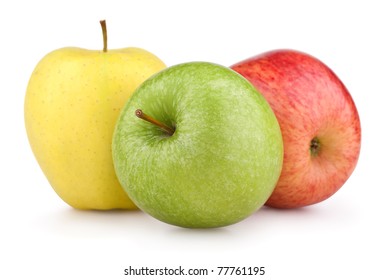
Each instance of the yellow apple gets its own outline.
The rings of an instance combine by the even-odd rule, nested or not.
[[[114,170],[111,149],[112,137],[116,121],[121,109],[136,88],[145,80],[155,73],[166,67],[164,63],[154,55],[142,49],[136,48],[127,48],[111,50],[107,50],[107,41],[105,21],[101,21],[104,38],[104,49],[100,51],[69,47],[56,50],[46,55],[38,64],[33,72],[28,85],[25,98],[25,124],[28,137],[32,150],[43,172],[53,188],[62,199],[72,207],[80,209],[137,209],[134,204],[123,190],[119,183]]]

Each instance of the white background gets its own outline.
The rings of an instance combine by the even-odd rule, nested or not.
[[[388,224],[389,202],[388,164],[389,76],[389,10],[385,1],[240,1],[72,1],[16,1],[1,1],[0,8],[0,132],[0,193],[0,279],[131,279],[122,272],[128,266],[204,268],[215,269],[219,266],[265,266],[266,274],[262,277],[233,277],[242,279],[389,279],[388,262]],[[100,19],[107,19],[110,49],[131,46],[142,47],[156,54],[168,65],[197,60],[210,61],[229,66],[236,62],[271,49],[292,48],[307,52],[319,58],[332,68],[348,87],[359,110],[363,132],[363,142],[359,163],[352,176],[338,193],[326,201],[311,207],[288,211],[278,211],[265,207],[246,220],[230,227],[208,230],[188,230],[164,224],[140,212],[108,212],[76,211],[67,206],[53,191],[43,175],[30,150],[24,129],[23,110],[24,95],[30,74],[38,61],[49,51],[66,46],[76,46],[93,49],[102,49]],[[198,279],[233,279],[214,275]]]

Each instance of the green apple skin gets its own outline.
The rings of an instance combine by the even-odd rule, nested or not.
[[[134,93],[122,110],[116,126],[113,138],[113,160],[116,173],[123,188],[138,207],[155,218],[173,225],[190,228],[203,228],[227,226],[243,220],[261,207],[271,195],[281,172],[283,157],[283,143],[279,124],[269,104],[247,80],[232,70],[222,66],[206,62],[191,62],[170,67],[154,75],[143,83]],[[146,114],[175,129],[172,137],[158,127],[137,117],[134,112],[139,108]]]

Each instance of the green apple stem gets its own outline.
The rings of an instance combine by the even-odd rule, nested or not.
[[[107,31],[106,22],[105,20],[101,20],[100,23],[102,29],[103,37],[103,44],[104,42],[103,52],[107,52]]]
[[[149,122],[157,126],[167,133],[171,136],[174,134],[175,130],[172,128],[159,121],[148,115],[144,113],[143,112],[140,108],[135,111],[135,115],[139,118]]]

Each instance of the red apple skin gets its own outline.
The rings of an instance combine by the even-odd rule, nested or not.
[[[273,110],[280,124],[284,143],[284,162],[280,178],[275,189],[266,205],[277,208],[295,208],[315,204],[328,198],[341,188],[352,173],[357,163],[361,145],[361,127],[358,112],[351,96],[344,85],[331,69],[317,59],[307,54],[292,50],[275,50],[248,59],[236,64],[231,67],[250,81],[266,98]],[[317,139],[318,145],[311,141]]]

